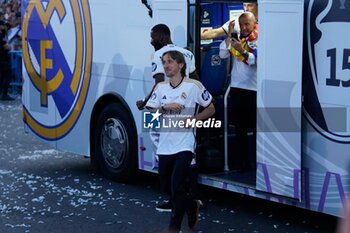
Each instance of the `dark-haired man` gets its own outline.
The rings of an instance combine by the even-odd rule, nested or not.
[[[157,149],[157,153],[159,156],[159,174],[162,188],[167,191],[170,181],[170,197],[172,208],[172,212],[169,227],[169,232],[179,232],[184,214],[187,213],[188,217],[188,224],[191,229],[195,227],[197,223],[200,204],[191,194],[191,181],[189,183],[191,171],[191,162],[194,156],[196,141],[194,134],[195,128],[178,126],[173,130],[161,129]],[[156,86],[151,97],[146,104],[146,108],[153,112],[161,113],[168,118],[176,116],[175,119],[179,117],[183,120],[203,121],[215,113],[215,108],[212,102],[212,96],[199,81],[186,78],[186,67],[184,55],[178,51],[166,51],[162,57],[162,62],[166,75],[169,77],[169,81],[160,82]],[[197,105],[203,106],[203,110],[197,113],[196,108]]]
[[[199,79],[196,72],[195,63],[195,58],[192,52],[188,50],[178,46],[174,45],[171,39],[171,34],[170,30],[168,26],[164,24],[156,24],[151,30],[150,37],[151,35],[151,45],[154,47],[155,51],[152,61],[152,75],[155,81],[155,84],[152,89],[151,93],[158,82],[164,81],[166,76],[164,70],[161,59],[162,55],[167,51],[173,50],[180,51],[184,55],[186,63],[187,68],[186,69],[186,77],[188,78]],[[145,105],[150,96],[150,93],[144,100],[140,100],[136,102],[137,107],[141,110]]]

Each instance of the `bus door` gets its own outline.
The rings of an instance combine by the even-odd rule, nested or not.
[[[263,0],[259,2],[259,44],[258,67],[257,100],[257,162],[256,185],[257,190],[289,197],[301,200],[301,92],[302,70],[303,24],[303,8],[304,4],[303,0],[284,1],[280,0],[272,1],[267,1]]]
[[[172,40],[174,44],[184,47],[187,46],[187,42],[188,10],[188,0],[171,0],[173,1],[165,0],[153,0],[153,15],[154,25],[161,23],[166,24],[170,28]]]

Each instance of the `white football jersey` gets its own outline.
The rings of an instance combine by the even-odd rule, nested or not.
[[[169,81],[159,82],[147,103],[146,106],[152,108],[160,108],[166,104],[175,103],[182,105],[182,109],[181,112],[175,113],[167,112],[162,114],[161,119],[166,124],[161,126],[158,146],[156,154],[161,155],[166,155],[175,154],[182,151],[190,151],[194,153],[195,149],[195,143],[194,128],[185,128],[177,127],[169,122],[175,122],[182,119],[185,120],[194,116],[199,105],[205,108],[212,102],[212,96],[199,81],[190,79],[184,79],[178,87],[174,88],[170,85]]]

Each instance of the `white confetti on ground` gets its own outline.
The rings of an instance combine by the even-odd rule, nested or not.
[[[0,203],[0,212],[2,212],[6,210],[7,208],[7,206],[5,205],[1,205]]]
[[[27,228],[32,227],[30,225],[20,224],[14,225],[10,224],[6,224],[4,225],[12,228],[18,228],[22,227]]]
[[[0,175],[5,175],[13,173],[11,172],[13,171],[4,170],[0,170]]]
[[[35,149],[34,154],[41,154],[46,155],[53,154],[57,154],[60,152],[54,149],[48,149],[46,150],[36,150]]]
[[[43,155],[39,154],[35,154],[33,155],[23,155],[18,158],[21,160],[35,160],[42,159],[43,157]]]
[[[43,202],[45,198],[44,196],[41,196],[37,198],[33,198],[32,201],[33,202]]]
[[[35,150],[32,155],[23,155],[19,156],[19,159],[22,160],[31,160],[33,161],[41,159],[48,155],[58,155],[59,153],[60,152],[54,149],[48,149],[46,150]]]

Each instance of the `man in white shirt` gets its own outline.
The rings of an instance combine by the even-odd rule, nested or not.
[[[235,157],[231,169],[241,171],[246,171],[250,169],[254,169],[256,165],[256,140],[254,140],[253,146],[249,147],[248,138],[247,133],[252,130],[256,138],[256,96],[257,74],[257,50],[258,26],[254,14],[250,12],[243,12],[239,19],[241,34],[238,40],[230,37],[227,37],[220,45],[220,58],[226,58],[233,55],[233,65],[231,73],[231,88],[230,92],[231,108],[229,119],[236,127],[237,146],[234,153],[232,153]],[[231,26],[230,31],[234,30]],[[248,153],[250,149],[252,153]]]
[[[190,194],[190,169],[191,162],[194,156],[195,146],[195,139],[194,132],[195,128],[181,127],[178,125],[174,128],[161,128],[157,150],[159,158],[159,174],[162,188],[166,190],[170,179],[172,212],[169,227],[169,232],[179,232],[181,228],[181,224],[185,211],[188,216],[188,224],[191,229],[196,226],[198,219],[198,214],[200,205],[199,201],[194,199]],[[153,92],[146,105],[146,108],[154,112],[163,114],[163,117],[170,117],[175,116],[174,120],[178,119],[187,122],[186,119],[190,119],[195,121],[204,120],[211,116],[215,113],[215,108],[212,102],[212,97],[210,94],[199,81],[186,78],[186,64],[184,56],[180,51],[166,51],[162,57],[162,61],[165,73],[169,80],[157,84]],[[204,108],[201,112],[197,113],[198,104]]]
[[[221,27],[208,30],[202,32],[201,35],[201,39],[203,40],[207,40],[216,38],[220,37],[229,36],[229,27],[233,27],[235,28],[235,32],[239,33],[240,29],[239,30],[239,25],[237,22],[236,24],[234,20],[230,20],[221,26]],[[244,2],[243,5],[244,11],[253,13],[255,16],[257,20],[258,18],[258,4],[256,3],[248,2]]]

